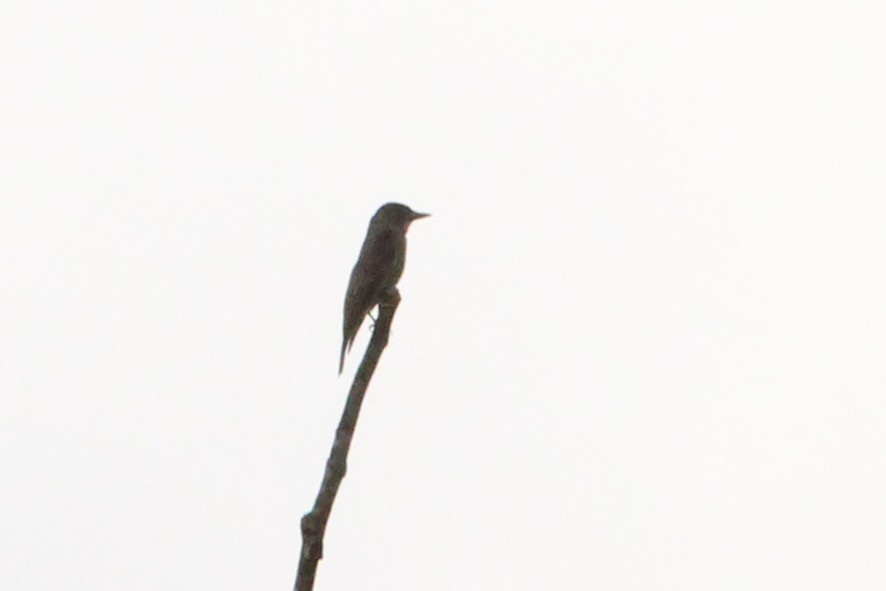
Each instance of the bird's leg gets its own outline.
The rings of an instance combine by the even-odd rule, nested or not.
[[[378,313],[381,314],[381,308],[384,306],[390,307],[400,300],[400,295],[397,287],[392,287],[387,292],[383,293],[378,303]],[[373,318],[371,311],[367,313],[372,321],[371,329],[373,329],[377,320],[374,316]]]

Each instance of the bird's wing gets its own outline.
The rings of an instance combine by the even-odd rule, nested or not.
[[[343,360],[345,351],[349,349],[365,316],[378,302],[390,274],[390,269],[395,265],[399,238],[394,231],[379,231],[368,236],[364,244],[357,262],[352,272],[344,304],[343,340],[340,364]]]

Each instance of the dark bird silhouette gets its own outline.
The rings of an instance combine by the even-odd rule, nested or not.
[[[345,354],[350,348],[365,317],[380,301],[385,294],[396,287],[404,269],[406,250],[406,233],[413,220],[430,216],[428,214],[413,212],[409,207],[396,203],[388,203],[379,208],[372,218],[357,262],[352,270],[344,305],[343,338],[340,360],[339,374],[342,373]]]

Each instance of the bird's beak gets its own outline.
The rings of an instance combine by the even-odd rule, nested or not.
[[[412,212],[410,221],[413,221],[421,218],[430,217],[430,214],[426,213],[424,213]]]

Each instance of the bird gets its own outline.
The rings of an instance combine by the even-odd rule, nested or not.
[[[349,350],[365,317],[382,299],[390,290],[395,289],[404,269],[406,250],[406,233],[411,223],[418,219],[429,217],[430,214],[415,212],[407,206],[399,203],[386,203],[380,207],[371,219],[358,259],[351,273],[344,303],[343,328],[343,339],[340,357],[339,375],[342,373],[345,355]]]

